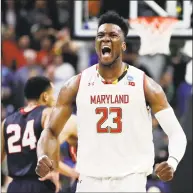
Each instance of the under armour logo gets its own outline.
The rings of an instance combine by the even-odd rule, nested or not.
[[[94,86],[94,82],[90,82],[89,81],[88,86]]]

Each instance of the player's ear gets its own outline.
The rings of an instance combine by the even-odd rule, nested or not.
[[[48,93],[47,92],[43,92],[41,95],[41,97],[42,101],[47,102],[49,98],[48,95]]]
[[[126,42],[124,42],[126,41],[122,42],[122,50],[125,51],[126,51]]]

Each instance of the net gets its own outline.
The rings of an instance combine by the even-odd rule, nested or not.
[[[139,35],[141,39],[141,44],[139,52],[140,55],[148,55],[148,54],[152,55],[157,54],[166,54],[166,55],[170,54],[169,44],[173,29],[175,26],[178,20],[176,18],[168,17],[161,17],[157,16],[155,17],[139,17],[135,19],[131,19],[129,20],[130,26],[136,30],[137,35]]]

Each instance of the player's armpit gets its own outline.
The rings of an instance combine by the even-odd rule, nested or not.
[[[170,106],[168,102],[165,94],[161,86],[157,83],[151,78],[146,75],[144,77],[144,89],[146,101],[148,102],[154,114],[162,110],[169,108]]]
[[[5,149],[5,145],[4,132],[4,127],[5,119],[2,123],[1,130],[1,163],[2,163],[6,155]]]

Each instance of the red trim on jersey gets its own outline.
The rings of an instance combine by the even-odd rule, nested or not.
[[[98,68],[99,68],[97,63],[96,65],[96,69],[98,72]]]
[[[97,77],[99,78],[100,77],[98,71],[98,65],[96,65]]]
[[[146,99],[146,83],[147,85],[146,81],[147,77],[145,73],[144,72],[143,81],[143,85],[144,97],[146,102],[146,106],[149,106],[149,104]]]
[[[73,146],[70,146],[69,149],[69,151],[73,161],[76,162],[77,158],[77,148]]]
[[[145,92],[146,88],[145,90],[146,86],[146,74],[144,72],[143,80],[143,84],[144,94]]]
[[[23,107],[19,110],[21,114],[26,115],[27,114],[38,107],[40,106],[38,105],[36,106],[32,109],[28,111],[25,111],[24,108],[26,107]]]
[[[82,72],[77,75],[79,77],[78,84],[78,88],[77,95],[80,87],[80,83],[82,75]]]
[[[113,84],[113,82],[111,81],[101,81],[105,84]]]
[[[81,80],[82,75],[82,72],[78,74],[79,80],[79,85]]]

